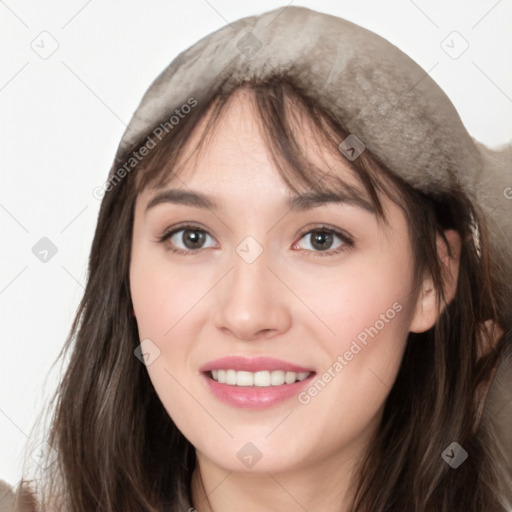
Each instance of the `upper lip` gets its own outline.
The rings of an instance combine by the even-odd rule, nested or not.
[[[270,357],[254,357],[228,356],[208,362],[199,368],[201,372],[206,372],[221,369],[232,369],[238,371],[247,371],[249,372],[281,370],[291,372],[313,372],[311,368],[306,368],[296,364]]]

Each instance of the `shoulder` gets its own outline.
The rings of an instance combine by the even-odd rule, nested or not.
[[[33,497],[29,494],[23,491],[20,495],[16,496],[16,491],[8,484],[4,481],[0,479],[0,512],[36,512],[35,503]]]

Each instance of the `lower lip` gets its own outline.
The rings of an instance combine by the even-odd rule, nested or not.
[[[285,401],[298,394],[305,387],[310,383],[315,374],[313,373],[302,381],[298,381],[292,384],[285,384],[278,386],[259,387],[253,386],[234,386],[220,383],[214,380],[205,374],[202,375],[211,392],[219,399],[228,404],[239,408],[254,409],[264,409]]]

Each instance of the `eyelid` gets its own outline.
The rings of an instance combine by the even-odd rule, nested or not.
[[[292,246],[294,248],[304,236],[312,232],[319,231],[326,231],[338,237],[344,244],[335,249],[331,249],[324,251],[316,251],[305,249],[300,249],[301,252],[305,252],[309,256],[334,256],[351,248],[355,245],[353,237],[343,230],[324,223],[324,224],[309,225],[301,230]],[[156,241],[159,243],[164,243],[170,238],[178,232],[185,230],[196,231],[202,232],[214,239],[207,229],[197,224],[187,223],[183,223],[172,227],[165,231],[161,236],[157,236]],[[187,255],[196,254],[208,248],[191,249],[183,249],[174,247],[169,249],[172,252]]]
[[[193,230],[202,231],[209,234],[208,229],[204,228],[198,224],[188,223],[180,224],[165,229],[162,235],[156,237],[158,241],[164,241],[174,234],[179,231],[188,229],[189,230]]]
[[[308,256],[321,256],[319,257],[335,256],[350,249],[355,245],[354,238],[345,231],[341,229],[324,223],[309,225],[300,231],[296,242],[293,243],[292,247],[295,247],[304,236],[312,232],[319,231],[323,231],[328,232],[338,237],[343,243],[342,245],[335,249],[331,249],[324,251],[315,251],[304,249],[300,249]]]
[[[184,230],[197,231],[204,233],[211,238],[214,239],[207,229],[197,224],[189,223],[185,223],[183,224],[179,224],[168,229],[164,231],[163,235],[155,237],[158,243],[164,243],[173,236],[177,233]],[[176,247],[169,249],[173,252],[183,254],[187,254],[198,253],[205,248],[196,249],[196,250],[188,249],[190,250],[185,249],[175,248]]]

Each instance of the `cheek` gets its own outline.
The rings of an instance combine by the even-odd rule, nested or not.
[[[413,273],[410,256],[406,250],[385,252],[365,259],[361,258],[324,282],[322,288],[330,291],[324,294],[310,293],[305,301],[312,306],[325,325],[316,322],[313,335],[325,356],[325,364],[315,387],[305,392],[303,403],[315,402],[315,414],[320,414],[334,404],[351,411],[351,417],[356,423],[372,415],[381,407],[394,383],[404,352],[415,304],[412,293]]]
[[[161,339],[168,334],[173,327],[187,312],[191,305],[201,297],[199,293],[202,288],[194,285],[193,276],[190,272],[181,272],[177,270],[169,271],[169,263],[165,261],[165,255],[156,257],[140,250],[134,251],[130,271],[130,289],[140,335],[149,338]]]
[[[363,343],[369,339],[386,339],[392,344],[407,336],[409,324],[411,320],[415,303],[412,291],[413,279],[413,269],[410,255],[405,247],[398,251],[388,247],[381,252],[373,251],[365,255],[352,258],[339,266],[313,278],[305,280],[295,279],[297,293],[316,315],[318,321],[310,321],[310,328],[315,330],[315,339],[322,340],[322,344],[332,356],[349,349],[352,341],[357,339]]]
[[[140,340],[151,340],[150,348],[158,354],[146,368],[154,388],[165,409],[181,431],[187,433],[192,432],[203,419],[204,412],[199,408],[195,409],[195,404],[185,390],[189,387],[185,381],[185,375],[189,378],[195,370],[187,366],[192,342],[187,344],[186,340],[193,340],[193,334],[186,314],[204,293],[204,287],[194,286],[190,273],[170,271],[163,258],[156,258],[144,254],[142,250],[135,250],[132,254],[132,262],[130,270],[130,288],[136,317]]]

